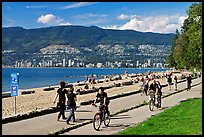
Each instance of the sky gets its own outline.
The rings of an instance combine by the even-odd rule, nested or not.
[[[19,26],[28,29],[40,28],[52,26],[67,25],[93,26],[97,26],[104,29],[131,30],[139,31],[144,32],[167,33],[175,33],[176,29],[180,30],[182,25],[184,21],[187,17],[187,10],[194,2],[2,2],[2,27],[14,27]]]

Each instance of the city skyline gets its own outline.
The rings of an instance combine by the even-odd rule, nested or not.
[[[186,11],[189,6],[196,2],[2,2],[2,27],[11,27],[20,26],[29,29],[47,27],[51,26],[68,25],[95,26],[105,29],[114,29],[125,30],[127,29],[145,32],[170,33],[174,33],[176,29],[180,30],[180,28],[187,17]]]

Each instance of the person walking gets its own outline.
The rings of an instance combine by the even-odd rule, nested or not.
[[[147,77],[144,84],[144,91],[146,96],[149,96],[147,94],[149,87],[149,79]]]
[[[65,88],[65,82],[64,81],[60,81],[60,87],[57,91],[54,99],[53,101],[54,105],[58,96],[59,96],[59,100],[57,106],[59,107],[60,111],[58,115],[57,121],[59,121],[60,117],[63,116],[61,117],[65,120],[66,119],[65,114],[66,105],[65,104],[66,100],[66,96],[64,95],[68,94],[68,92]]]
[[[70,113],[68,117],[67,116],[67,120],[66,121],[68,125],[72,117],[72,122],[76,122],[75,117],[75,113],[74,113],[76,109],[76,99],[77,101],[76,94],[72,92],[74,91],[73,85],[72,85],[69,90],[67,97],[68,98],[67,105],[70,110]]]
[[[192,80],[190,73],[187,77],[187,92],[189,90],[190,92]]]
[[[172,81],[171,74],[167,75],[167,77],[168,89],[171,90],[171,85]]]
[[[174,90],[177,91],[177,76],[175,74],[174,79]]]

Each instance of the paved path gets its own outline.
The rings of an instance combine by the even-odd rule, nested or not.
[[[149,117],[164,110],[164,109],[176,104],[181,100],[186,98],[193,97],[201,96],[202,84],[199,85],[194,86],[190,92],[186,91],[172,95],[166,98],[162,99],[162,108],[157,110],[156,108],[153,112],[150,112],[147,105],[121,114],[111,117],[110,127],[106,128],[102,126],[101,131],[95,131],[92,126],[92,124],[89,124],[70,131],[63,134],[79,134],[83,135],[87,134],[91,135],[98,134],[112,134],[133,124],[144,120]],[[81,106],[77,109],[76,114],[76,118],[77,122],[72,125],[67,125],[65,121],[58,122],[57,119],[58,112],[28,119],[15,122],[8,123],[2,125],[2,134],[5,135],[13,135],[11,134],[20,135],[45,135],[59,130],[63,128],[67,129],[66,128],[74,126],[78,124],[92,120],[94,115],[97,110],[98,109],[90,105],[85,106]],[[142,96],[139,94],[132,95],[111,100],[110,109],[111,113],[140,104],[145,101],[149,101],[147,96]],[[178,83],[178,90],[186,88],[186,82]],[[198,78],[193,80],[193,85],[201,82],[203,78]],[[165,87],[163,89],[164,94],[168,94],[172,92]],[[66,111],[66,115],[70,114]]]

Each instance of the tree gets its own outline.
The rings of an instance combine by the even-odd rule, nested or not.
[[[172,38],[171,50],[170,54],[167,58],[167,62],[169,65],[169,67],[176,67],[177,66],[175,60],[173,56],[174,50],[176,44],[176,40],[177,40],[180,34],[179,33],[178,29],[176,29],[176,33],[173,39]]]
[[[181,69],[185,67],[188,69],[194,69],[192,68],[202,69],[202,3],[200,2],[201,3],[196,3],[191,5],[187,11],[188,17],[184,22],[181,30],[181,34],[180,35],[176,35],[172,43],[172,50],[168,58],[169,58],[169,62],[170,66],[175,65],[176,68],[180,68]]]

